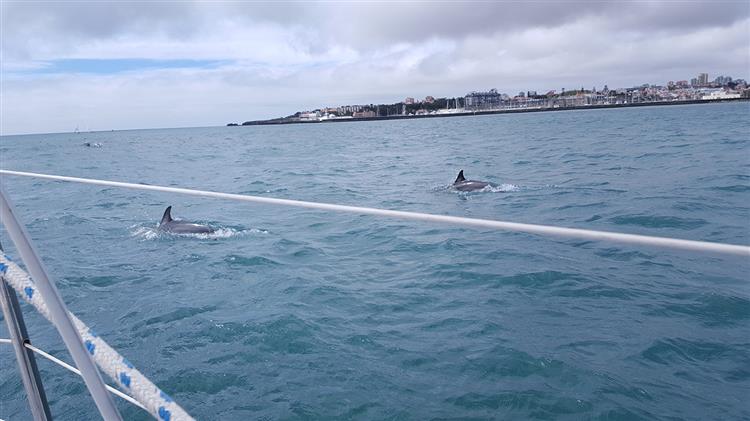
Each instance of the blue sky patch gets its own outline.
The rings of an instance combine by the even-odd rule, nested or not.
[[[218,67],[227,63],[227,61],[215,60],[197,60],[183,59],[165,60],[143,59],[62,59],[48,62],[46,66],[22,72],[33,74],[69,74],[73,73],[98,74],[112,74],[124,72],[151,70],[176,69],[206,69]]]

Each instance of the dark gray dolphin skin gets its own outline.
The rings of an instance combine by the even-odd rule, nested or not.
[[[471,180],[466,180],[463,173],[463,170],[461,170],[452,186],[459,191],[467,191],[467,192],[480,190],[483,189],[489,185],[489,183],[481,181]]]
[[[178,220],[174,220],[171,215],[171,210],[172,206],[168,206],[165,211],[159,225],[158,229],[167,232],[178,234],[207,234],[215,232],[215,230],[205,225],[198,224],[187,221]]]

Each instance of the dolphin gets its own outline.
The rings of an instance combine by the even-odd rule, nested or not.
[[[161,220],[158,229],[166,232],[178,234],[209,234],[215,232],[215,230],[208,226],[181,220],[174,220],[171,215],[171,210],[172,206],[168,206],[165,211]]]
[[[469,192],[473,191],[482,190],[490,184],[487,182],[472,180],[466,180],[463,173],[461,169],[453,185],[456,190]]]

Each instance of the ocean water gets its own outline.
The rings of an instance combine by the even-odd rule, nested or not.
[[[603,420],[750,419],[750,261],[746,258],[554,238],[451,226],[3,176],[3,182],[69,308],[198,419],[239,420],[599,419]],[[750,245],[750,103],[734,103],[337,124],[173,129],[0,137],[0,167],[9,169],[395,209]],[[42,359],[40,364],[53,414],[64,420],[96,419],[98,415],[81,379]],[[0,419],[29,420],[30,414],[10,346],[0,345]],[[173,236],[154,230],[167,205],[173,205],[173,216],[211,224],[220,230],[210,236]],[[55,329],[24,303],[24,311],[34,344],[71,361]],[[491,181],[497,187],[478,193],[458,193],[448,187],[462,168],[468,178]],[[126,419],[149,419],[145,413],[116,398]],[[12,257],[16,252],[3,230],[0,239]],[[83,147],[83,142],[101,142],[102,148]]]

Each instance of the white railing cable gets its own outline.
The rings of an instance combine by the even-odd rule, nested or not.
[[[81,376],[81,372],[77,369],[64,361],[57,358],[41,349],[27,343],[24,346],[37,354],[58,365],[80,376]],[[142,404],[132,397],[109,385],[105,385],[106,389],[113,394],[145,410],[147,410]],[[12,340],[10,339],[0,338],[0,343],[12,344]]]
[[[85,346],[86,351],[103,372],[107,374],[121,389],[129,392],[156,419],[164,421],[171,421],[194,420],[191,416],[170,397],[155,385],[92,330],[73,314],[68,312],[69,317],[72,321]],[[28,303],[47,319],[51,321],[50,312],[44,300],[38,292],[37,285],[25,271],[12,261],[4,254],[0,252],[0,270],[3,274],[5,281]]]
[[[641,235],[573,228],[461,217],[353,206],[246,195],[142,184],[63,176],[6,170],[0,170],[0,174],[95,185],[180,194],[266,204],[298,207],[321,210],[354,213],[420,221],[452,224],[456,225],[494,229],[568,238],[608,241],[656,247],[736,255],[750,257],[750,246]]]

